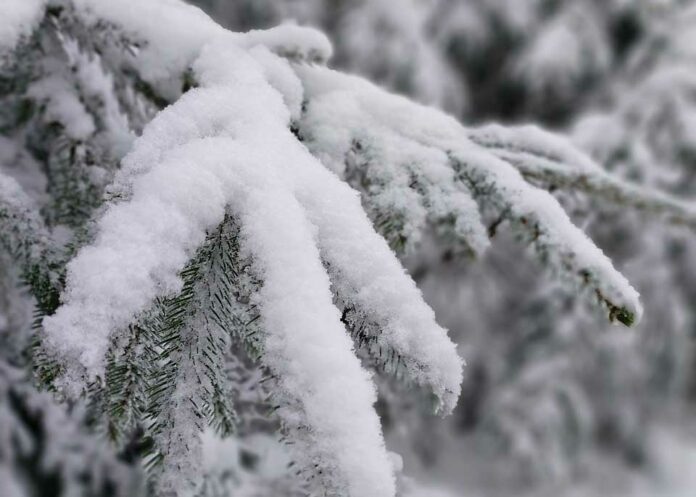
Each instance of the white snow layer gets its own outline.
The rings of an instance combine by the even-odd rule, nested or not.
[[[171,86],[172,78],[178,80],[197,57],[204,45],[218,38],[224,38],[227,43],[234,43],[246,49],[262,44],[279,55],[298,60],[324,62],[330,58],[332,51],[331,44],[323,33],[315,29],[288,24],[262,31],[251,31],[247,33],[231,33],[216,23],[198,8],[179,0],[72,0],[87,23],[93,25],[101,21],[109,22],[121,29],[135,41],[140,42],[135,64],[140,74],[146,81],[164,87],[164,91]]]
[[[572,223],[552,195],[529,186],[512,166],[468,139],[466,130],[452,118],[384,92],[362,80],[305,64],[291,64],[278,54],[300,62],[327,60],[332,50],[320,33],[290,25],[263,32],[228,34],[197,9],[175,0],[74,0],[82,15],[93,21],[107,20],[145,43],[137,57],[137,70],[152,83],[180,76],[191,66],[198,85],[156,116],[124,159],[112,189],[117,195],[98,220],[96,238],[69,263],[62,307],[44,322],[48,344],[69,360],[67,382],[79,386],[86,377],[103,376],[105,356],[113,333],[124,328],[157,299],[181,290],[179,273],[212,228],[221,223],[227,207],[241,219],[244,248],[252,255],[263,282],[258,302],[265,331],[264,360],[278,378],[284,395],[297,401],[312,440],[310,458],[326,466],[336,487],[353,496],[394,496],[394,475],[372,405],[377,397],[367,372],[362,369],[333,301],[332,286],[382,329],[380,339],[409,361],[411,375],[439,395],[444,412],[451,410],[458,396],[462,365],[450,340],[383,239],[374,232],[356,193],[324,166],[340,173],[354,138],[373,138],[374,147],[398,168],[383,173],[401,182],[404,167],[417,174],[434,199],[445,196],[444,207],[431,200],[426,206],[436,212],[457,209],[462,233],[483,249],[487,242],[474,202],[466,188],[450,190],[457,175],[469,175],[477,185],[490,188],[496,200],[519,217],[540,225],[542,242],[577,268],[589,269],[597,287],[614,303],[640,315],[638,295],[607,259]],[[303,100],[309,102],[302,125],[315,158],[290,131],[290,121],[299,117]]]
[[[436,110],[415,104],[402,97],[391,95],[362,79],[342,74],[323,67],[300,66],[297,71],[302,80],[308,105],[300,128],[313,152],[331,169],[343,174],[345,158],[353,145],[354,139],[372,132],[378,135],[391,134],[399,136],[403,142],[445,151],[462,177],[483,191],[484,201],[497,205],[513,219],[534,233],[532,242],[558,271],[581,286],[589,287],[602,298],[602,305],[612,305],[626,310],[638,321],[643,312],[638,293],[614,267],[610,261],[569,218],[556,199],[548,192],[529,185],[514,167],[483,147],[486,141],[500,141],[500,148],[521,148],[542,153],[578,168],[591,171],[594,167],[584,155],[574,152],[565,141],[533,128],[522,128],[520,136],[503,132],[501,127],[491,126],[472,136],[481,140],[481,145],[472,141],[467,130],[454,119]],[[396,163],[411,164],[410,149],[402,146],[401,158],[393,157]],[[464,217],[475,240],[477,217],[470,213]],[[363,115],[361,120],[347,118],[347,116]],[[616,310],[609,308],[611,319]]]
[[[42,18],[46,0],[1,0],[0,5],[0,56],[6,51],[10,50],[24,37],[29,36],[34,28]]]
[[[64,306],[44,321],[49,343],[59,352],[81,364],[90,376],[103,374],[104,358],[112,332],[124,327],[157,296],[170,295],[182,287],[178,274],[210,229],[221,221],[227,205],[241,218],[245,248],[253,254],[264,282],[259,303],[266,333],[264,359],[276,374],[286,395],[297,399],[312,433],[312,450],[318,461],[329,461],[336,474],[335,484],[353,496],[394,496],[394,479],[373,406],[377,396],[368,374],[361,366],[332,299],[331,282],[321,261],[329,263],[356,291],[356,304],[380,316],[385,325],[385,339],[406,356],[414,356],[426,367],[420,373],[451,410],[458,395],[462,364],[444,330],[438,326],[416,287],[382,239],[373,230],[354,191],[324,168],[297,140],[289,128],[291,114],[286,102],[297,104],[298,81],[285,62],[259,46],[249,53],[238,48],[238,36],[223,36],[205,48],[193,67],[201,88],[190,91],[151,121],[124,161],[115,185],[129,200],[111,205],[99,220],[97,238],[69,264]]]

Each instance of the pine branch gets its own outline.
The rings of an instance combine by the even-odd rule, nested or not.
[[[156,350],[156,368],[151,369],[146,394],[147,415],[153,422],[148,428],[155,441],[153,448],[158,451],[149,456],[152,461],[169,464],[169,459],[181,460],[181,444],[193,443],[182,430],[191,429],[179,425],[182,415],[195,424],[195,431],[202,432],[206,424],[216,429],[221,436],[230,435],[237,421],[237,414],[231,403],[232,397],[225,364],[230,353],[230,340],[239,341],[254,358],[260,353],[260,332],[254,323],[258,312],[250,301],[251,296],[258,284],[248,274],[248,264],[241,259],[236,222],[230,215],[214,230],[186,268],[180,273],[185,284],[180,294],[159,304],[158,325],[153,329],[157,337]]]
[[[627,207],[665,220],[670,223],[696,229],[696,205],[692,202],[679,199],[666,193],[625,181],[607,172],[582,153],[573,150],[570,145],[562,143],[557,144],[561,151],[550,151],[548,145],[553,136],[537,128],[530,126],[519,128],[503,128],[494,124],[477,130],[470,130],[468,137],[476,143],[486,148],[503,160],[515,166],[527,180],[550,190],[559,189],[583,192],[601,201]],[[554,137],[556,142],[560,141],[559,137]]]
[[[428,227],[433,227],[439,237],[456,253],[480,256],[488,246],[488,239],[482,229],[478,208],[466,186],[447,179],[448,172],[438,169],[438,164],[447,161],[443,153],[433,149],[421,155],[416,151],[403,157],[404,149],[395,154],[392,149],[399,147],[397,138],[394,144],[382,137],[368,136],[362,138],[357,134],[353,137],[352,145],[345,158],[343,178],[363,194],[364,206],[376,229],[388,242],[394,251],[400,254],[413,252]]]
[[[610,322],[617,321],[627,326],[635,324],[642,312],[636,293],[619,273],[606,265],[608,261],[600,250],[590,243],[579,229],[575,228],[563,212],[553,213],[533,205],[520,207],[511,202],[511,196],[501,184],[488,178],[486,173],[471,171],[466,158],[452,157],[453,167],[460,172],[460,177],[483,201],[494,207],[497,214],[511,222],[513,229],[521,235],[523,241],[532,247],[540,261],[564,281],[589,295],[605,312]],[[555,215],[563,213],[561,218]]]
[[[436,177],[444,184],[462,182],[462,190],[474,196],[484,214],[492,213],[496,227],[505,217],[527,244],[531,245],[542,262],[565,281],[587,294],[604,309],[609,320],[631,325],[642,313],[637,293],[604,255],[570,220],[559,204],[551,195],[528,184],[513,166],[490,150],[470,140],[471,132],[449,117],[386,93],[364,81],[321,68],[298,66],[297,71],[310,92],[299,131],[312,151],[330,168],[342,174],[351,168],[352,141],[358,136],[370,136],[370,146],[382,149],[393,160],[377,161],[374,166],[364,160],[356,165],[368,168],[368,175],[381,174],[399,178],[404,188],[418,188],[402,179],[410,177],[414,169],[421,169],[421,174]],[[507,133],[520,144],[534,150],[541,150],[570,164],[591,162],[583,154],[553,135],[538,137],[538,133],[525,132]],[[475,239],[487,240],[487,234],[477,210],[468,208],[457,213],[470,233],[477,233]],[[407,122],[394,116],[408,115],[415,117]],[[381,168],[383,173],[369,172],[369,168]],[[418,212],[409,212],[410,220],[417,218]],[[456,178],[448,177],[447,171],[454,172]],[[473,246],[485,247],[486,243],[482,242]]]
[[[424,410],[431,414],[437,414],[443,411],[442,400],[429,384],[419,381],[420,375],[414,374],[414,370],[427,371],[430,367],[429,365],[402,354],[382,337],[382,327],[370,319],[365,313],[348,303],[344,303],[342,313],[341,320],[351,335],[356,347],[356,351],[366,366],[374,370],[408,392],[409,397],[417,400]]]

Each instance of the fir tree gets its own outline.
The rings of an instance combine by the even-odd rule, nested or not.
[[[220,491],[200,467],[202,435],[210,427],[222,438],[237,430],[280,431],[291,451],[299,493],[385,497],[396,495],[398,465],[386,450],[374,404],[377,397],[372,375],[392,376],[409,387],[434,413],[450,414],[459,397],[463,361],[395,254],[417,251],[424,237],[434,236],[449,256],[481,255],[497,232],[507,226],[563,282],[589,299],[609,321],[633,325],[643,312],[636,292],[545,189],[567,188],[693,228],[695,206],[665,194],[617,180],[563,138],[537,128],[467,128],[443,113],[391,94],[359,78],[326,68],[332,46],[320,32],[291,25],[244,33],[228,32],[195,8],[177,1],[13,0],[2,5],[6,25],[0,33],[0,127],[3,153],[0,174],[0,238],[9,269],[1,274],[5,286],[24,280],[35,303],[36,317],[32,331],[23,324],[7,329],[17,355],[9,358],[22,373],[0,369],[0,409],[11,411],[10,438],[24,438],[22,424],[61,445],[67,431],[41,427],[41,418],[75,427],[75,461],[84,461],[77,475],[62,472],[58,495],[109,495],[135,491],[142,466],[149,491],[160,496]],[[20,474],[41,473],[32,482],[56,477],[52,464],[37,464],[40,453],[3,449],[0,461],[13,491],[25,491]],[[39,414],[21,405],[36,397],[49,405]],[[124,473],[114,482],[104,476],[105,466]],[[84,417],[70,415],[75,405],[84,409]],[[29,299],[18,290],[15,300]]]

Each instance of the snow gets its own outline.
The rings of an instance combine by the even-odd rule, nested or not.
[[[258,62],[263,69],[264,75],[268,83],[282,95],[285,105],[289,111],[293,120],[299,119],[301,113],[304,94],[301,82],[294,72],[289,62],[285,59],[279,58],[272,53],[264,46],[255,46],[248,51],[253,58]]]
[[[135,137],[131,129],[127,118],[120,109],[120,105],[115,93],[113,77],[103,69],[98,54],[91,55],[83,52],[76,41],[59,36],[82,98],[99,103],[99,108],[93,111],[98,118],[105,134],[106,148],[113,156],[120,158],[128,152],[131,147]]]
[[[451,215],[456,220],[455,231],[458,237],[465,240],[475,253],[481,254],[489,244],[486,231],[482,225],[478,209],[465,185],[457,181],[446,151],[427,137],[415,140],[399,131],[395,123],[400,118],[416,119],[425,118],[423,110],[436,111],[415,106],[405,100],[371,88],[356,78],[345,77],[345,81],[330,81],[331,74],[323,74],[323,81],[335,86],[324,93],[315,86],[321,83],[318,78],[303,78],[309,95],[307,111],[299,127],[312,152],[330,169],[345,178],[362,173],[349,170],[346,155],[355,154],[358,167],[366,167],[365,178],[370,184],[365,188],[369,206],[376,206],[376,211],[402,216],[405,224],[403,231],[410,248],[419,241],[428,219],[436,225]],[[299,74],[305,76],[314,69],[299,68]],[[361,151],[353,151],[356,142],[360,143]],[[395,113],[392,119],[385,115],[391,112]],[[353,83],[354,89],[342,86]]]
[[[45,118],[49,121],[58,122],[65,128],[66,135],[77,140],[84,140],[93,134],[96,128],[93,118],[87,111],[75,91],[66,80],[57,76],[51,76],[33,83],[29,88],[27,94],[45,105]]]
[[[304,62],[324,64],[329,61],[333,53],[333,47],[325,34],[315,28],[298,26],[292,23],[286,23],[269,29],[261,30],[254,30],[240,34],[240,47],[251,48],[258,45],[264,46],[274,53],[284,58],[297,62]]]
[[[251,195],[242,217],[250,248],[261,266],[264,282],[260,297],[263,324],[268,333],[265,343],[265,359],[279,376],[281,388],[292,395],[299,395],[307,424],[317,430],[312,449],[324,460],[338,459],[340,473],[345,473],[345,481],[335,482],[336,487],[345,489],[349,495],[394,495],[394,484],[380,432],[379,421],[371,406],[376,400],[376,394],[368,376],[352,351],[352,343],[340,322],[340,313],[333,305],[330,284],[313,240],[313,227],[295,198],[282,188],[264,188]]]
[[[47,346],[66,360],[67,371],[60,384],[71,394],[79,393],[87,381],[105,375],[105,360],[114,336],[148,310],[157,298],[172,296],[182,289],[180,273],[211,229],[217,227],[229,210],[241,224],[241,245],[263,284],[254,300],[261,313],[264,363],[278,383],[279,416],[295,441],[299,460],[319,468],[325,485],[338,493],[364,497],[390,497],[396,493],[395,469],[385,447],[374,405],[377,395],[369,373],[362,368],[337,306],[354,309],[377,329],[377,342],[402,357],[410,379],[434,392],[442,413],[452,412],[459,394],[463,366],[454,345],[383,238],[376,233],[361,204],[361,196],[343,181],[351,174],[349,157],[367,161],[366,204],[377,212],[402,214],[406,238],[415,245],[428,224],[454,217],[454,230],[478,255],[489,243],[478,205],[495,207],[528,234],[543,258],[610,304],[640,317],[638,294],[568,217],[553,196],[526,183],[505,152],[536,154],[593,172],[594,164],[563,141],[538,129],[526,128],[511,133],[497,127],[468,131],[450,116],[385,92],[360,79],[309,64],[330,58],[331,44],[317,31],[288,24],[265,32],[228,33],[195,8],[171,0],[98,2],[94,0],[75,0],[81,14],[93,23],[107,19],[142,42],[134,63],[143,78],[157,84],[175,83],[190,68],[198,86],[177,99],[153,119],[133,145],[109,190],[110,199],[95,222],[95,238],[68,264],[66,288],[59,311],[43,320]],[[95,130],[78,98],[55,81],[46,78],[32,86],[32,95],[47,102],[49,116],[64,123],[71,137],[85,138]],[[89,93],[112,94],[111,81],[73,46],[65,43],[72,61],[79,61],[77,77]],[[183,454],[197,428],[189,413],[173,413],[181,437],[173,442],[172,453]],[[113,130],[125,129],[112,101],[105,101]],[[163,483],[174,489],[193,471],[181,471]],[[191,394],[189,382],[174,391],[177,403]],[[298,125],[304,144],[291,132],[290,125]],[[52,101],[52,95],[61,95],[59,106]]]
[[[503,126],[499,124],[489,124],[484,126],[469,130],[468,135],[471,140],[487,148],[506,150],[514,152],[523,152],[552,160],[568,168],[572,168],[582,173],[594,173],[603,170],[598,164],[574,145],[570,140],[560,135],[549,132],[535,125],[513,126]]]
[[[198,8],[179,0],[111,0],[107,2],[99,0],[74,0],[74,4],[88,25],[96,25],[100,21],[110,22],[132,37],[139,47],[135,62],[136,69],[145,80],[155,85],[168,97],[175,98],[180,91],[183,75],[200,53],[204,45],[221,38],[227,42],[248,49],[262,44],[279,55],[296,60],[323,62],[329,59],[332,53],[331,45],[326,36],[314,29],[287,24],[263,31],[251,31],[247,33],[230,33],[212,20]]]
[[[380,325],[379,340],[393,348],[407,360],[412,378],[418,383],[429,386],[442,401],[444,412],[451,412],[459,395],[461,379],[461,361],[457,355],[454,344],[446,337],[446,332],[436,324],[434,313],[423,301],[419,290],[394,257],[383,238],[373,230],[361,206],[358,196],[343,183],[332,182],[328,171],[317,169],[305,185],[300,185],[299,200],[306,206],[311,222],[317,227],[317,239],[339,294],[350,305],[357,305],[373,321]],[[331,189],[321,185],[334,185]]]
[[[203,46],[213,38],[224,34],[225,30],[213,21],[198,8],[179,0],[112,0],[108,1],[94,0],[72,0],[75,6],[87,25],[96,25],[101,21],[112,23],[141,44],[136,60],[136,67],[144,79],[152,83],[165,82],[168,78],[179,77],[195,59]]]
[[[478,129],[471,130],[468,135],[471,140],[489,150],[496,156],[517,168],[525,178],[547,187],[575,189],[617,204],[648,212],[666,219],[671,223],[696,226],[696,204],[687,200],[682,200],[649,188],[627,183],[607,172],[592,159],[572,146],[568,140],[533,126],[513,127],[506,128],[499,125],[489,125]],[[591,115],[576,125],[576,141],[595,151],[600,157],[615,151],[625,132],[618,123],[606,116]],[[600,128],[591,131],[587,128],[594,125]],[[657,170],[655,174],[665,176],[664,171]]]
[[[642,312],[638,293],[614,267],[609,259],[571,221],[556,199],[551,194],[527,184],[514,166],[470,140],[467,131],[452,118],[433,109],[417,105],[403,98],[391,95],[364,81],[324,68],[303,66],[297,69],[304,84],[309,105],[300,129],[314,152],[330,169],[343,173],[342,164],[356,133],[380,136],[390,132],[399,136],[404,141],[448,152],[462,176],[472,183],[474,187],[486,192],[482,201],[496,205],[524,230],[532,229],[531,240],[540,255],[565,278],[579,286],[596,290],[601,298],[600,305],[612,305],[625,310],[637,321]],[[571,150],[563,140],[550,138],[543,132],[528,127],[516,140],[523,141],[529,150],[542,149],[544,155],[568,160],[586,170],[597,170],[586,157]],[[510,138],[498,128],[490,127],[478,134],[481,140]],[[466,218],[470,233],[481,233],[474,228],[480,220],[470,212]],[[514,141],[507,148],[521,147]],[[609,308],[610,318],[614,319],[613,310]],[[364,116],[359,121],[354,117],[358,115]]]
[[[29,36],[34,28],[41,20],[45,6],[47,0],[4,0],[0,5],[0,18],[2,21],[0,24],[0,56],[6,51],[11,50],[24,37]]]
[[[297,399],[301,416],[312,429],[310,450],[315,461],[335,461],[334,485],[354,495],[394,495],[392,470],[383,445],[378,418],[371,406],[377,398],[368,374],[362,368],[336,309],[322,258],[332,261],[357,285],[367,284],[359,304],[375,306],[371,299],[378,296],[387,307],[383,312],[394,328],[384,333],[412,353],[424,355],[437,375],[444,359],[453,372],[445,384],[451,405],[459,392],[460,364],[454,350],[415,287],[380,237],[374,234],[354,192],[332,175],[301,146],[288,128],[290,116],[281,96],[263,79],[263,69],[246,53],[225,41],[206,47],[194,67],[202,88],[190,91],[152,121],[125,160],[117,182],[128,200],[112,204],[98,222],[97,238],[70,263],[63,307],[43,321],[50,344],[66,356],[76,358],[90,376],[102,374],[110,336],[147,308],[155,297],[174,293],[182,286],[177,274],[210,229],[220,222],[227,204],[240,216],[245,248],[252,254],[264,282],[258,299],[266,335],[263,359],[277,375],[283,392],[291,399]],[[357,238],[353,245],[343,250],[341,230]],[[390,314],[412,307],[401,317]],[[290,421],[297,413],[288,412]]]
[[[78,381],[83,367],[88,377],[102,376],[110,337],[148,307],[156,297],[171,295],[182,288],[178,273],[210,230],[222,220],[227,205],[240,217],[245,248],[251,255],[264,283],[258,298],[265,331],[264,360],[277,377],[288,404],[279,411],[287,423],[300,422],[313,428],[308,448],[312,461],[335,461],[331,484],[354,495],[394,495],[394,480],[374,409],[376,395],[369,375],[363,370],[333,302],[332,283],[352,289],[343,296],[384,327],[380,339],[414,361],[413,374],[417,381],[428,384],[441,399],[445,413],[452,409],[460,392],[461,362],[452,343],[383,239],[374,232],[355,192],[324,168],[290,133],[291,105],[298,113],[299,80],[290,73],[286,62],[264,48],[241,51],[231,35],[205,47],[193,67],[201,87],[190,91],[152,120],[125,159],[111,192],[116,200],[98,221],[97,238],[70,262],[63,306],[44,322],[49,344],[66,357],[73,357],[72,375],[66,382]],[[433,171],[430,176],[452,179],[451,171]],[[272,46],[276,36],[254,38]],[[332,268],[330,280],[322,261]],[[296,32],[286,26],[281,33]]]

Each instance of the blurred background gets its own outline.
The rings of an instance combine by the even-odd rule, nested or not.
[[[397,392],[384,385],[379,407],[390,448],[404,457],[405,472],[426,486],[422,496],[696,496],[696,370],[694,339],[696,332],[696,235],[575,195],[558,196],[566,208],[642,293],[646,316],[635,330],[611,326],[543,274],[531,259],[521,261],[518,248],[502,231],[490,252],[481,260],[459,260],[427,244],[405,261],[443,326],[448,327],[468,365],[462,398],[454,415],[444,420],[428,417]],[[564,133],[614,174],[688,198],[696,198],[696,5],[692,1],[638,0],[192,0],[221,24],[242,31],[290,22],[321,27],[336,46],[332,66],[366,76],[392,90],[445,110],[467,124],[533,122]]]

